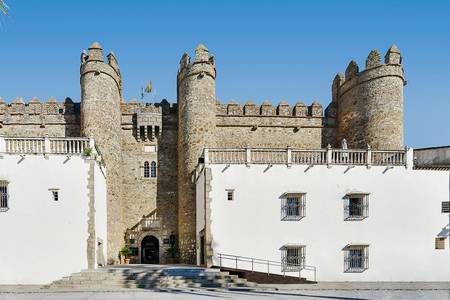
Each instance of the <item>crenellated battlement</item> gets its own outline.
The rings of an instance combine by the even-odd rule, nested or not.
[[[385,55],[384,63],[381,62],[381,56],[377,49],[371,50],[365,62],[365,69],[360,70],[357,62],[353,60],[349,63],[345,71],[345,75],[338,73],[335,77],[332,87],[333,93],[333,101],[336,101],[337,97],[341,96],[360,84],[382,77],[392,76],[401,78],[406,86],[406,81],[404,78],[404,73],[402,65],[402,58],[400,52],[395,44],[388,49]]]
[[[26,103],[22,97],[17,97],[9,103],[7,103],[0,97],[0,115],[62,115],[79,113],[79,104],[73,102],[70,98],[66,98],[63,102],[58,102],[55,98],[51,98],[46,102],[42,102],[37,98],[33,98]]]
[[[260,105],[256,105],[253,101],[249,100],[243,106],[232,100],[227,103],[221,103],[216,100],[216,114],[222,116],[259,116],[263,117],[272,116],[282,117],[319,118],[324,118],[324,111],[322,106],[319,102],[315,101],[309,106],[306,105],[302,102],[297,102],[294,106],[289,105],[287,101],[281,100],[277,106],[273,106],[267,99]]]
[[[195,50],[195,57],[192,62],[190,56],[186,53],[183,54],[179,64],[179,67],[177,75],[177,81],[179,86],[187,77],[197,76],[200,78],[204,76],[209,76],[215,79],[216,77],[215,59],[213,55],[209,53],[209,51],[203,44],[199,44]]]
[[[127,115],[139,113],[147,113],[170,114],[177,114],[177,103],[169,103],[165,98],[160,102],[150,103],[146,103],[138,102],[137,98],[133,98],[127,102],[121,102],[121,111],[122,115]]]

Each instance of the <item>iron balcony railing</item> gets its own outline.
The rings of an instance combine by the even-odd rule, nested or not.
[[[255,272],[266,272],[269,277],[271,273],[272,274],[283,274],[284,277],[286,272],[297,272],[300,280],[302,271],[308,271],[313,272],[313,281],[317,281],[317,268],[314,266],[309,266],[304,264],[304,260],[299,263],[291,262],[293,263],[289,265],[293,268],[291,270],[283,268],[283,262],[263,259],[219,253],[215,256],[218,260],[220,268],[229,268],[237,270],[245,270]]]
[[[303,149],[294,149],[289,147],[287,148],[274,148],[270,149],[266,148],[205,148],[202,161],[206,164],[274,164],[299,165],[339,165],[394,166],[407,166],[407,150],[371,150],[370,148],[362,150],[360,149],[331,149],[333,148],[307,150]]]

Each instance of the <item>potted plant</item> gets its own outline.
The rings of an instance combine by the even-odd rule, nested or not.
[[[172,264],[175,263],[176,258],[178,253],[178,249],[176,245],[177,244],[171,244],[169,248],[167,248],[165,252],[168,264]]]
[[[129,258],[132,254],[132,251],[128,245],[124,245],[121,249],[119,253],[120,253],[121,258],[123,258],[123,263],[125,264],[129,264],[130,260]]]

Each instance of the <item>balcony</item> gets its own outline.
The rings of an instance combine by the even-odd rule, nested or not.
[[[80,137],[74,138],[38,137],[34,138],[14,137],[0,137],[0,153],[15,154],[83,154],[86,148],[95,149],[94,141],[93,139]]]
[[[289,147],[287,148],[275,148],[271,149],[253,148],[205,148],[203,154],[203,160],[205,164],[286,164],[287,166],[296,165],[339,165],[356,166],[360,165],[371,166],[407,166],[407,156],[408,150],[384,150],[358,149],[333,149],[329,147],[325,149],[294,149]]]

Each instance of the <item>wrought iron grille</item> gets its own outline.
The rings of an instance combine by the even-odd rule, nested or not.
[[[305,246],[283,246],[281,249],[281,254],[282,270],[283,272],[287,272],[298,271],[302,269],[305,264]]]
[[[281,220],[286,221],[293,221],[302,219],[305,215],[306,198],[306,194],[297,194],[295,195],[288,195],[282,198],[281,209]]]
[[[361,220],[369,216],[369,194],[352,194],[348,195],[344,198],[344,208],[345,220]]]
[[[9,198],[8,191],[8,182],[6,181],[0,181],[0,212],[4,212],[8,210],[9,209],[8,202]]]
[[[344,272],[351,273],[355,273],[364,272],[369,266],[369,250],[367,245],[352,245],[346,247],[345,251],[344,266]]]

